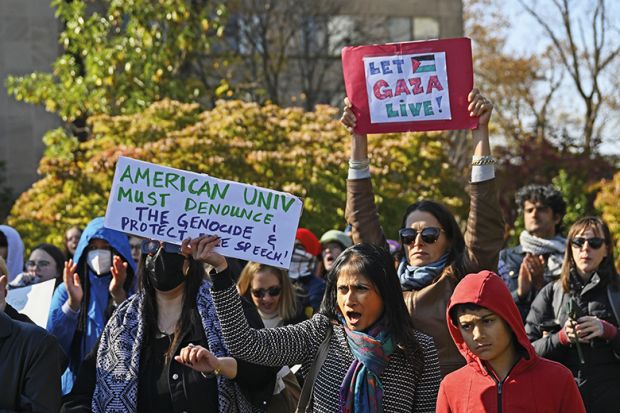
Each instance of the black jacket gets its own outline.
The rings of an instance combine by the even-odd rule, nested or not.
[[[543,336],[541,324],[554,322],[562,327],[568,318],[567,303],[570,294],[565,293],[559,281],[546,285],[534,300],[526,321],[526,332],[538,355],[560,362],[571,369],[578,383],[587,410],[594,412],[617,412],[617,392],[620,387],[620,333],[612,340],[608,341],[598,338],[580,345],[584,356],[585,364],[580,363],[575,345],[566,346],[561,344],[557,332]],[[589,315],[595,316],[616,326],[620,326],[620,286],[603,281],[596,272],[584,286],[570,291],[579,310],[578,317]]]
[[[520,245],[515,247],[501,250],[499,256],[498,273],[507,285],[518,308],[524,323],[532,303],[538,292],[532,285],[530,292],[526,297],[520,298],[517,293],[518,283],[518,278],[521,266],[526,254]],[[549,258],[546,256],[546,261],[544,277],[544,284],[557,280],[560,274],[563,258],[562,254],[555,254],[555,260],[552,261],[554,265],[550,265]]]
[[[201,374],[174,361],[167,368],[174,410],[192,412],[204,410],[203,397],[210,397],[210,393],[213,389]],[[279,368],[261,366],[238,360],[238,372],[236,380],[247,400],[258,409],[266,409],[267,405],[271,399],[275,383],[276,374]],[[88,354],[81,364],[74,387],[71,392],[63,398],[62,413],[86,413],[92,411],[91,406],[93,393],[96,385],[96,364],[97,352],[99,344]],[[192,328],[177,345],[174,351],[175,356],[190,342],[199,344],[208,349],[207,341],[199,317],[195,317]],[[244,300],[243,304],[245,315],[249,323],[256,328],[262,328],[263,324],[256,310],[252,304]],[[139,405],[138,410],[144,410]]]
[[[55,338],[43,329],[35,325],[11,319],[6,313],[0,311],[0,412],[19,412],[23,411],[42,412],[58,412],[60,405],[60,379],[63,361],[65,357]]]

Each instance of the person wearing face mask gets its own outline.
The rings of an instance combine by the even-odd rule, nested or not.
[[[63,405],[62,412],[107,412],[112,411],[156,413],[161,412],[260,412],[265,410],[274,388],[276,368],[259,366],[230,357],[224,343],[209,289],[210,282],[205,280],[203,263],[192,257],[200,241],[186,239],[181,246],[153,240],[144,240],[141,246],[142,255],[139,267],[139,291],[123,303],[114,313],[105,327],[98,346],[83,363],[74,390]],[[180,361],[182,347],[186,349],[182,355],[200,348],[209,360],[209,368],[196,371]],[[253,306],[247,300],[243,305],[243,316],[254,328],[262,328],[262,323]]]
[[[468,96],[470,117],[478,117],[478,127],[472,130],[473,149],[470,191],[471,199],[466,231],[464,236],[454,216],[445,205],[431,200],[421,200],[410,205],[404,213],[399,234],[403,252],[403,258],[398,267],[397,272],[400,279],[404,297],[415,327],[434,338],[437,347],[442,375],[447,374],[465,365],[465,361],[452,340],[447,327],[445,312],[450,297],[459,280],[467,274],[478,272],[484,269],[497,271],[499,253],[504,243],[504,225],[495,182],[494,160],[491,155],[488,128],[493,106],[477,89],[473,89]],[[351,155],[347,185],[347,201],[345,215],[352,228],[353,243],[366,242],[389,249],[385,235],[380,225],[379,214],[375,201],[370,174],[367,136],[354,132],[356,117],[349,101],[345,98],[345,108],[340,122],[351,132]],[[423,171],[430,175],[434,171]]]
[[[225,259],[213,250],[220,240],[216,237],[206,237],[198,257],[217,268],[217,273],[212,275],[213,281],[212,293],[225,342],[233,356],[263,365],[300,364],[304,385],[297,410],[303,412],[388,412],[393,413],[434,412],[440,376],[436,350],[430,337],[414,329],[406,308],[391,257],[386,249],[368,244],[359,244],[346,249],[338,258],[328,276],[325,297],[320,311],[310,319],[294,325],[257,330],[252,328],[241,315],[243,310],[238,292],[230,277]],[[202,356],[182,358],[183,362],[191,361],[196,369],[203,368]]]
[[[299,228],[296,233],[296,239],[288,274],[293,283],[301,292],[303,309],[305,313],[309,317],[320,308],[325,289],[325,281],[315,275],[315,269],[317,262],[317,257],[321,251],[321,245],[317,237],[309,230],[305,228]]]
[[[63,395],[71,391],[81,361],[93,348],[113,310],[135,291],[135,277],[136,265],[131,256],[131,250],[125,234],[103,227],[103,216],[91,221],[83,232],[72,260],[65,262],[63,273],[63,283],[58,286],[53,295],[46,329],[55,336],[68,357],[69,364],[62,377],[62,389]]]
[[[603,220],[597,217],[585,217],[576,221],[569,230],[563,264],[559,280],[547,284],[536,296],[527,315],[525,329],[537,353],[541,356],[562,363],[572,371],[588,412],[609,413],[618,411],[618,398],[617,393],[620,388],[620,335],[618,329],[620,325],[620,277],[616,269],[613,251],[615,245],[608,226]]]

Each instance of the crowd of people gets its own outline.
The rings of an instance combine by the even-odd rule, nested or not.
[[[83,229],[72,226],[66,230],[65,245],[38,244],[25,259],[21,235],[10,226],[0,225],[0,411],[75,412],[428,412],[521,411],[568,412],[617,412],[614,390],[620,388],[620,280],[614,264],[613,241],[608,225],[599,217],[583,217],[569,227],[566,238],[562,234],[566,204],[560,192],[552,186],[528,185],[517,192],[516,201],[525,226],[517,245],[506,249],[504,221],[500,210],[488,126],[494,106],[475,89],[468,95],[470,116],[478,118],[478,127],[472,130],[472,159],[469,212],[464,233],[447,206],[432,200],[418,199],[403,212],[401,229],[395,234],[384,234],[372,187],[367,136],[355,132],[356,118],[347,98],[340,122],[352,133],[344,229],[330,229],[319,237],[306,228],[298,228],[289,269],[224,257],[215,250],[221,239],[209,234],[176,245],[154,239],[144,239],[104,227],[103,217],[95,218]],[[17,289],[56,280],[45,330],[6,303],[7,289]]]

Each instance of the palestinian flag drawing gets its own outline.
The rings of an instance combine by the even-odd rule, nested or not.
[[[412,68],[412,73],[416,73],[435,72],[436,70],[435,62],[435,58],[434,54],[428,54],[426,55],[418,55],[411,58]]]

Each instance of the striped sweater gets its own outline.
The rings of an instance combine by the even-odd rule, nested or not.
[[[329,345],[327,357],[315,381],[313,395],[313,412],[337,413],[339,405],[339,388],[353,360],[353,356],[348,345],[345,332],[342,326],[332,324],[323,314],[315,314],[313,318],[298,324],[275,328],[258,330],[250,328],[245,318],[241,316],[243,312],[237,291],[228,275],[225,272],[214,277],[212,294],[226,345],[232,355],[253,363],[275,366],[301,364],[301,372],[304,377],[308,374],[320,345],[326,335],[328,329],[333,327],[333,332]],[[381,377],[384,391],[383,407],[385,412],[395,413],[402,412],[434,412],[440,377],[437,352],[432,339],[428,336],[416,331],[415,335],[419,345],[419,351],[415,354],[413,363],[406,359],[403,350],[397,349],[392,353],[387,367]]]

